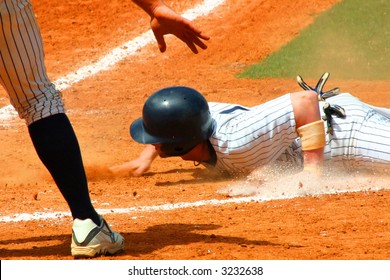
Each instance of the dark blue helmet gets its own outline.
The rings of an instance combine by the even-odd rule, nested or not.
[[[210,113],[208,104],[205,98],[197,91],[189,87],[177,86],[162,89],[156,92],[149,97],[144,104],[142,117],[134,121],[130,127],[130,133],[132,138],[139,143],[148,144],[161,144],[161,151],[167,156],[180,156],[186,154],[198,144],[209,138],[213,131],[213,122]]]

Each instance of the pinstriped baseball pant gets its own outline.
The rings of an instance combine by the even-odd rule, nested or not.
[[[50,81],[47,75],[44,60],[44,53],[42,39],[30,1],[24,0],[0,0],[0,81],[2,85],[6,90],[10,98],[11,103],[19,114],[20,118],[25,119],[27,125],[46,117],[59,113],[64,113],[64,106],[61,98],[61,94]]]

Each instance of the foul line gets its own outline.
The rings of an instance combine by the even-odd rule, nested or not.
[[[74,72],[70,73],[65,76],[58,78],[54,83],[58,90],[62,91],[68,88],[74,84],[94,75],[102,71],[105,71],[109,69],[117,63],[127,57],[136,54],[138,50],[155,41],[155,39],[152,31],[150,30],[114,49],[109,53],[101,58],[95,63],[83,67]],[[225,2],[227,0],[204,0],[202,3],[183,13],[182,16],[192,21],[198,17],[208,15],[213,10]],[[12,105],[8,105],[0,109],[0,120],[7,120],[17,116]]]
[[[229,204],[251,203],[258,202],[263,202],[281,200],[286,200],[301,197],[312,197],[326,194],[330,195],[335,194],[352,193],[364,191],[379,191],[384,189],[381,187],[374,188],[372,187],[365,188],[352,190],[333,190],[321,191],[310,193],[285,195],[283,194],[276,194],[269,196],[259,196],[259,195],[244,197],[237,197],[221,200],[216,199],[208,200],[203,200],[192,202],[183,202],[172,204],[166,204],[151,206],[136,206],[128,208],[95,209],[100,215],[120,214],[124,214],[144,212],[165,211],[198,207],[207,206],[221,206]],[[63,211],[65,212],[35,212],[31,214],[28,213],[16,214],[9,216],[0,216],[0,222],[23,222],[37,220],[61,219],[65,217],[70,217],[72,213]]]
[[[97,212],[102,215],[115,214],[127,214],[135,212],[144,212],[165,211],[188,208],[206,206],[219,206],[231,203],[257,202],[265,200],[260,197],[254,196],[249,197],[239,198],[234,198],[223,200],[211,199],[213,200],[203,200],[192,202],[184,202],[173,204],[167,204],[152,206],[138,206],[127,208],[96,209]],[[36,212],[32,214],[26,213],[21,214],[17,214],[10,216],[0,216],[0,222],[16,222],[38,220],[57,219],[70,216],[70,212]]]

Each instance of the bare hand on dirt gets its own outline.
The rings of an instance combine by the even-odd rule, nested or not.
[[[139,176],[143,175],[146,171],[148,171],[151,165],[151,161],[144,160],[140,159],[135,159],[135,160],[121,164],[110,167],[109,169],[114,175],[119,176]]]

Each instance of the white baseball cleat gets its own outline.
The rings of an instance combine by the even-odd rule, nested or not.
[[[74,220],[72,228],[72,233],[71,254],[76,258],[89,257],[93,257],[101,255],[112,255],[124,251],[124,238],[118,233],[112,230],[104,219],[101,217],[101,223],[99,227],[90,219],[81,220],[77,219]]]

